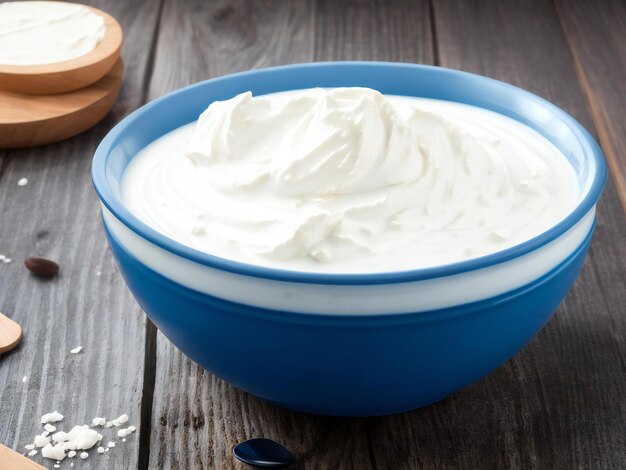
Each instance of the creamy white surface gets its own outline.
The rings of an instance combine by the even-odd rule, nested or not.
[[[128,208],[144,222],[177,241],[214,255],[249,263],[285,269],[325,272],[384,272],[441,265],[493,253],[528,240],[557,223],[572,209],[579,195],[573,168],[553,145],[531,129],[496,113],[456,103],[403,97],[384,96],[372,90],[353,88],[328,90],[317,89],[252,98],[250,93],[210,105],[197,122],[173,131],[142,150],[128,166],[121,182],[121,197]]]
[[[69,60],[87,54],[96,48],[104,37],[105,26],[103,17],[94,13],[83,5],[60,2],[35,1],[0,3],[0,64],[15,65],[37,65],[54,63]]]

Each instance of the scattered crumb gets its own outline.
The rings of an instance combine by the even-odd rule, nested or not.
[[[129,435],[137,429],[133,426],[129,426],[129,427],[125,429],[121,429],[117,431],[117,436],[121,438],[124,438]]]
[[[0,255],[0,261],[4,260],[6,257],[5,255],[1,254]]]
[[[28,179],[26,178],[22,178],[18,180],[17,185],[21,187],[26,186],[28,183]]]
[[[22,380],[22,384],[23,383],[27,382],[28,378],[27,376],[23,376]]]
[[[95,426],[104,426],[106,422],[106,419],[102,417],[97,417],[92,420],[92,425]]]
[[[71,458],[79,457],[84,460],[89,457],[87,450],[94,448],[98,454],[102,454],[117,446],[115,441],[107,441],[106,447],[102,442],[103,436],[86,424],[74,426],[69,432],[57,431],[57,427],[48,423],[61,421],[64,416],[56,411],[45,415],[41,418],[45,431],[34,437],[34,443],[24,446],[30,458],[38,453],[37,448],[41,448],[42,457],[55,460],[59,466],[66,457]],[[117,427],[129,421],[129,415],[123,414],[114,420],[107,422],[104,417],[97,417],[92,420],[93,426]],[[122,442],[126,441],[125,437],[136,431],[135,425],[117,430],[117,435],[123,438]],[[55,432],[51,436],[47,436],[52,432]]]
[[[61,421],[63,419],[63,415],[62,415],[56,411],[55,411],[51,413],[44,414],[41,419],[41,423],[44,424]]]
[[[101,274],[101,271],[97,271],[96,274],[96,276],[101,276],[102,272]]]
[[[34,441],[35,446],[40,448],[50,443],[50,439],[46,436],[40,435],[36,435]]]
[[[74,462],[71,462],[70,465],[70,467],[73,467],[74,466]]]
[[[82,346],[78,346],[73,349],[71,349],[70,353],[75,354],[77,354],[81,352],[83,348]]]
[[[59,442],[69,442],[71,447],[74,447],[71,450],[79,449],[84,450],[89,449],[102,440],[103,436],[94,430],[90,429],[87,424],[80,426],[75,426],[67,433],[58,433],[52,438],[56,441],[55,437],[57,437]],[[61,434],[60,437],[56,435]]]
[[[49,459],[58,460],[63,460],[65,457],[65,451],[60,443],[53,446],[50,444],[48,444],[43,447],[41,452],[42,456]]]
[[[69,440],[68,435],[68,434],[62,431],[59,431],[51,436],[52,440],[55,442],[65,442]]]
[[[60,465],[58,464],[56,464],[52,467],[56,468],[60,468]]]
[[[7,257],[4,257],[2,260],[3,263],[6,264],[11,263],[12,261],[12,259]]]
[[[111,421],[106,422],[105,427],[109,428],[113,426],[117,427],[124,423],[128,422],[129,418],[128,415],[124,414],[119,417]]]

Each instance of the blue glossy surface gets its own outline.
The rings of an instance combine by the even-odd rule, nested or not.
[[[429,312],[359,316],[312,315],[266,310],[230,302],[192,290],[175,283],[146,267],[119,244],[107,229],[110,246],[122,273],[135,298],[156,326],[181,350],[199,364],[235,386],[281,406],[311,413],[347,416],[369,416],[390,414],[413,409],[438,401],[481,378],[507,360],[529,341],[547,321],[572,285],[582,265],[591,237],[591,233],[573,255],[546,276],[522,288],[502,296],[458,307]]]
[[[438,67],[412,64],[369,62],[329,62],[325,63],[302,64],[258,70],[216,78],[181,89],[149,103],[125,118],[107,135],[98,148],[93,161],[92,174],[95,188],[104,204],[118,219],[143,238],[179,256],[223,270],[265,278],[323,284],[376,284],[401,282],[439,277],[481,268],[523,255],[553,240],[573,226],[595,205],[602,191],[606,177],[606,167],[600,147],[584,128],[568,114],[542,98],[508,84],[474,74]],[[133,216],[119,201],[119,180],[128,163],[138,151],[167,132],[197,119],[200,113],[214,100],[230,98],[241,92],[251,90],[255,95],[317,86],[324,87],[349,86],[365,86],[377,89],[383,93],[450,100],[478,106],[509,116],[534,128],[559,148],[570,160],[577,172],[581,185],[589,187],[587,193],[577,208],[559,224],[531,240],[498,253],[441,267],[377,274],[327,274],[294,272],[255,266],[216,257],[185,246],[162,235]]]
[[[286,448],[273,440],[261,438],[255,438],[243,442],[235,446],[232,451],[236,458],[242,462],[255,467],[264,468],[284,468],[294,463],[295,459],[294,455]]]

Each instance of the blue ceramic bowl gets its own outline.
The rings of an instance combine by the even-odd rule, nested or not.
[[[384,415],[417,408],[436,402],[481,378],[515,354],[540,330],[566,295],[582,266],[593,232],[596,205],[607,175],[601,150],[586,130],[565,112],[531,93],[492,79],[444,68],[398,63],[341,62],[295,65],[247,72],[200,82],[151,102],[124,119],[102,140],[93,160],[93,183],[103,205],[103,220],[112,251],[129,288],[152,321],[181,350],[197,363],[239,388],[283,407],[321,414],[353,416]],[[577,207],[559,224],[527,242],[492,255],[435,268],[379,274],[319,274],[270,269],[217,258],[182,245],[148,227],[129,212],[120,201],[119,184],[125,168],[138,151],[167,132],[192,121],[213,101],[226,99],[249,89],[256,95],[300,88],[362,86],[378,89],[381,93],[442,99],[471,104],[504,114],[537,130],[566,154],[578,176],[581,194]]]

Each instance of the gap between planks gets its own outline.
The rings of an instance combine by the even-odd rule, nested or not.
[[[137,466],[138,470],[149,470],[152,426],[152,413],[156,375],[157,349],[157,328],[146,315],[145,336],[144,368],[140,406],[140,424],[139,447]],[[146,104],[151,81],[153,76],[156,53],[158,48],[159,34],[163,11],[164,0],[159,0],[157,16],[151,40],[150,48],[141,90],[142,95],[139,106]]]

